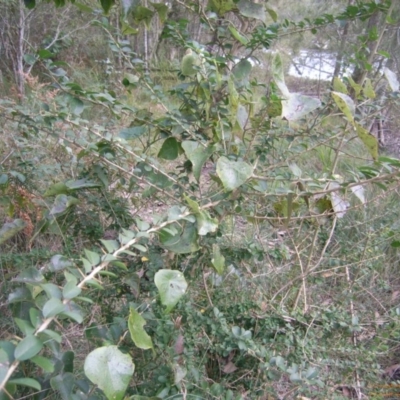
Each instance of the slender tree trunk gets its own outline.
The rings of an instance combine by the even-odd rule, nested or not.
[[[333,82],[334,78],[339,76],[342,66],[344,56],[345,52],[346,43],[348,39],[349,30],[350,24],[350,22],[351,21],[347,20],[343,29],[338,52],[335,63],[335,65],[332,82],[333,85]],[[349,6],[353,5],[354,4],[354,0],[349,0],[348,5]]]
[[[17,40],[16,62],[15,71],[15,80],[17,84],[18,95],[21,101],[25,93],[25,83],[24,70],[23,59],[24,55],[25,25],[25,6],[22,0],[18,0],[19,13],[19,17],[17,31],[18,29]]]

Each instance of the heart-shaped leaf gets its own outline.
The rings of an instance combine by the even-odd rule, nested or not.
[[[155,275],[155,284],[160,294],[161,302],[166,307],[166,312],[170,312],[178,302],[181,297],[185,294],[187,287],[187,283],[182,273],[178,271],[174,270],[168,270],[164,269],[158,271]]]
[[[84,365],[84,370],[86,375],[92,383],[96,384],[104,393],[109,400],[120,400],[123,398],[134,371],[135,367],[130,355],[122,353],[117,346],[107,346],[98,348],[91,352],[86,358]]]
[[[231,191],[237,188],[243,184],[252,176],[253,168],[252,166],[244,162],[240,161],[232,161],[225,157],[220,157],[217,163],[217,173],[222,182],[224,187],[227,191]]]

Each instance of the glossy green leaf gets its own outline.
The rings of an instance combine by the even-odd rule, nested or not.
[[[71,281],[66,283],[63,289],[63,297],[66,299],[71,299],[77,297],[81,292],[81,288],[80,288],[73,282]]]
[[[35,329],[30,322],[23,319],[18,318],[14,318],[14,321],[25,337],[33,334],[35,331]]]
[[[170,312],[175,306],[183,295],[185,294],[187,287],[187,283],[183,275],[180,271],[163,269],[158,271],[155,275],[155,284],[159,292],[160,296],[161,302],[166,308],[166,312]]]
[[[47,329],[43,331],[43,333],[53,340],[57,342],[57,343],[61,343],[62,341],[62,336],[58,333],[54,331]]]
[[[43,320],[41,311],[36,308],[32,308],[34,307],[30,308],[29,313],[30,320],[32,324],[32,326],[36,329],[41,325],[42,321]],[[36,288],[39,289],[39,287]]]
[[[133,341],[137,347],[144,350],[153,348],[153,344],[151,338],[143,328],[146,324],[146,320],[131,306],[128,321],[128,327],[131,337]]]
[[[134,365],[130,356],[130,355],[122,353],[117,346],[110,346],[106,347],[100,347],[91,352],[86,358],[84,365],[84,371],[89,380],[101,389],[109,400],[119,400],[123,399],[126,390],[134,372]]]
[[[217,162],[217,173],[222,182],[223,186],[227,191],[231,191],[241,186],[252,176],[253,170],[252,166],[242,161],[232,161],[225,157],[220,157]]]
[[[33,335],[30,335],[25,337],[22,341],[18,343],[17,348],[16,346],[14,355],[17,360],[22,361],[27,360],[33,357],[38,354],[41,350],[43,346],[42,341],[37,337]]]
[[[49,299],[45,304],[42,311],[45,318],[53,317],[65,311],[65,306],[61,300],[57,298],[53,297],[54,298]]]
[[[33,388],[39,391],[40,389],[41,391],[41,386],[39,382],[34,379],[30,378],[16,378],[8,381],[9,383],[14,384],[21,386],[25,386]]]
[[[42,356],[36,356],[30,359],[30,361],[34,363],[46,372],[49,373],[53,373],[54,371],[54,366],[53,362],[49,360],[49,359]]]
[[[12,222],[5,223],[1,228],[0,231],[0,245],[14,236],[19,232],[25,228],[26,224],[22,219],[16,219]]]

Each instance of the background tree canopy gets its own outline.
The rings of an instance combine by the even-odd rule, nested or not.
[[[127,1],[36,2],[31,0],[0,0],[0,119],[3,139],[0,143],[0,309],[0,399],[60,399],[67,400],[122,399],[329,399],[397,397],[400,390],[387,382],[399,379],[400,302],[399,253],[400,242],[399,207],[399,53],[400,3],[388,1],[305,1],[205,0],[160,2],[143,0]]]

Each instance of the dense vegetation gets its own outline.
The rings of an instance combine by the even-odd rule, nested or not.
[[[398,398],[400,390],[395,384],[400,356],[399,197],[400,160],[394,158],[399,105],[399,86],[396,53],[399,47],[400,4],[388,1],[292,1],[210,0],[159,2],[148,1],[51,3],[28,0],[0,0],[0,120],[3,139],[0,143],[0,300],[0,399],[293,399]],[[322,49],[335,57],[331,82],[286,76],[302,50],[316,52]]]

